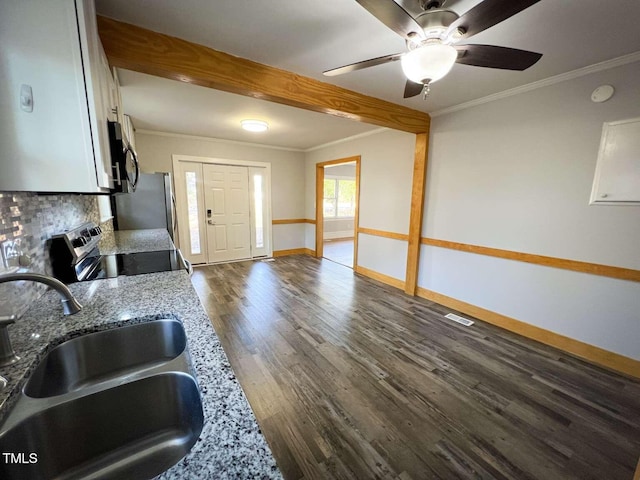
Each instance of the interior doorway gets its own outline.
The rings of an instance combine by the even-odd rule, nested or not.
[[[236,261],[271,256],[271,243],[270,164],[174,155],[174,164],[178,233],[182,253],[192,264],[204,264]]]
[[[359,215],[360,169],[360,155],[331,161],[318,163],[316,167],[316,257],[325,258],[352,268],[357,265],[358,223]]]

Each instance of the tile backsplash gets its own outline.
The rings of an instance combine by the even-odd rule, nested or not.
[[[90,195],[58,194],[50,195],[42,195],[29,192],[0,192],[0,243],[12,239],[20,239],[23,252],[31,257],[32,261],[29,270],[34,272],[51,274],[49,255],[47,248],[47,241],[51,236],[77,226],[83,222],[92,221],[99,224],[100,218],[97,197]],[[0,315],[13,314],[21,314],[27,309],[29,304],[44,293],[46,286],[32,282],[12,282],[0,285]],[[106,230],[112,229],[112,222],[108,221],[101,226]]]

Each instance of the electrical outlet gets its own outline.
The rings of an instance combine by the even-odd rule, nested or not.
[[[15,239],[11,240],[8,240],[0,244],[0,250],[2,257],[2,267],[7,268],[18,266],[20,256],[22,253],[20,245],[21,243],[21,239]]]

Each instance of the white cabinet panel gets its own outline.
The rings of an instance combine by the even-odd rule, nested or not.
[[[591,204],[633,204],[640,205],[640,118],[634,119],[605,123],[603,131],[591,198]]]
[[[0,190],[11,191],[68,192],[100,192],[109,186],[110,167],[107,130],[101,91],[102,85],[97,64],[99,45],[93,2],[89,0],[22,0],[0,2]],[[20,108],[19,96],[22,85],[29,85],[33,93],[33,111],[27,112]]]

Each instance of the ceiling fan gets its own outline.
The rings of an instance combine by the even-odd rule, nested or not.
[[[405,86],[404,99],[423,93],[425,97],[429,94],[431,84],[447,75],[455,63],[491,68],[523,71],[532,66],[541,58],[542,54],[518,49],[488,45],[468,44],[458,45],[457,42],[466,39],[495,25],[526,9],[541,0],[484,0],[461,16],[443,7],[447,0],[419,0],[423,12],[413,18],[400,4],[393,0],[355,0],[388,27],[404,38],[409,51],[375,58],[351,64],[323,72],[324,75],[333,76],[399,60],[405,75],[408,79]]]

